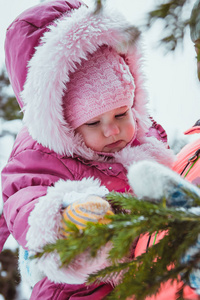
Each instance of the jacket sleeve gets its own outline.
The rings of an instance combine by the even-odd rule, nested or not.
[[[2,188],[4,204],[4,215],[9,229],[14,237],[23,248],[27,249],[26,243],[27,244],[26,236],[29,228],[28,219],[31,212],[34,208],[39,198],[44,197],[47,193],[48,187],[52,186],[61,178],[66,180],[68,179],[73,180],[73,177],[71,173],[62,163],[59,159],[49,154],[44,153],[40,151],[30,150],[26,150],[11,159],[2,171]]]
[[[91,177],[87,178],[83,178],[77,174],[81,170],[77,170],[75,179],[69,168],[67,168],[63,161],[49,154],[33,150],[27,150],[11,159],[7,165],[3,170],[2,175],[4,206],[4,215],[10,231],[14,237],[24,249],[28,250],[30,256],[41,250],[46,244],[53,243],[59,238],[61,238],[60,227],[62,217],[61,212],[63,207],[75,201],[79,193],[82,197],[94,194],[102,197],[109,192],[105,187],[101,185],[100,181]],[[111,246],[107,245],[100,250],[97,258],[89,260],[85,252],[81,255],[71,264],[66,268],[61,268],[61,264],[59,256],[56,252],[50,253],[39,259],[26,262],[27,266],[26,269],[29,269],[31,274],[36,274],[33,279],[28,279],[33,286],[38,280],[37,273],[43,274],[48,277],[51,281],[59,283],[80,284],[85,282],[88,275],[108,265],[107,260],[107,256]],[[26,251],[20,256],[24,259],[27,255]],[[73,172],[77,165],[73,165]],[[21,262],[20,268],[25,263]],[[23,274],[23,278],[28,276]]]

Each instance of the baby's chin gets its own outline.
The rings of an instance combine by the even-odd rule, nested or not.
[[[103,151],[106,153],[115,153],[120,151],[125,147],[118,147],[118,148],[110,150],[111,151]]]

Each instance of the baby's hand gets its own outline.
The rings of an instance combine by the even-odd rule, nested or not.
[[[95,223],[106,224],[110,222],[110,220],[106,218],[105,219],[105,215],[113,215],[110,204],[105,200],[99,196],[91,195],[84,200],[84,202],[80,201],[76,201],[65,208],[62,215],[63,215],[62,228],[62,233],[66,238],[69,234],[67,231],[67,225],[64,221],[70,221],[76,225],[79,229],[84,229],[86,226],[87,222],[93,222]]]
[[[129,170],[128,176],[130,184],[134,192],[139,199],[160,201],[164,197],[166,198],[166,202],[168,206],[189,208],[194,206],[194,200],[189,195],[186,191],[190,191],[193,196],[200,197],[200,189],[195,186],[186,180],[180,177],[181,176],[170,169],[156,162],[148,161],[141,161],[131,166]]]

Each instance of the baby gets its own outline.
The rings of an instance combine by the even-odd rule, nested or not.
[[[86,285],[87,275],[108,266],[107,255],[110,246],[105,246],[96,258],[89,261],[85,252],[66,268],[61,266],[59,255],[55,252],[37,260],[29,260],[30,256],[43,248],[46,244],[51,243],[62,237],[63,215],[77,224],[84,227],[87,220],[102,221],[106,213],[114,213],[109,203],[102,199],[110,191],[126,192],[131,190],[127,176],[129,166],[138,161],[145,160],[155,161],[170,167],[173,161],[173,155],[167,146],[165,133],[161,126],[152,121],[147,109],[148,99],[144,84],[141,59],[142,55],[139,41],[131,43],[134,32],[130,33],[130,24],[118,13],[105,9],[97,14],[76,0],[59,0],[43,3],[24,12],[9,26],[5,42],[6,64],[10,80],[19,103],[24,112],[24,126],[18,135],[8,162],[2,172],[2,187],[4,204],[3,213],[8,229],[20,245],[20,267],[23,279],[27,280],[33,288],[30,300],[65,299],[103,299],[113,288],[113,284],[103,282],[98,285]],[[82,214],[87,208],[87,215]]]

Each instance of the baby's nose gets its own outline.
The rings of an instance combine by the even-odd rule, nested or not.
[[[120,131],[118,126],[116,125],[118,124],[112,123],[107,125],[104,127],[104,136],[107,137],[114,135],[120,134],[119,133]]]

